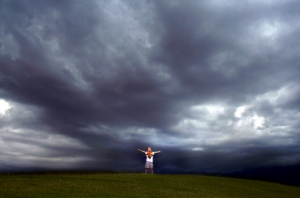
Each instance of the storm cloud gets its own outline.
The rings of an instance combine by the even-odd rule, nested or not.
[[[296,166],[300,164],[300,61],[299,50],[300,21],[299,1],[223,1],[219,0],[207,1],[78,1],[1,0],[0,8],[0,171],[12,171],[32,169],[143,170],[144,156],[136,150],[150,147],[163,152],[155,156],[155,169],[162,173],[231,173],[255,168]]]

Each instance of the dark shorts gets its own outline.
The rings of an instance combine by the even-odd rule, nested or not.
[[[153,168],[153,162],[146,162],[145,167],[146,168],[154,169]]]

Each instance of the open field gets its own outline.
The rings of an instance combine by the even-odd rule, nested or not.
[[[57,198],[62,197],[80,197],[84,198],[91,197],[170,197],[198,197],[218,198],[235,197],[240,198],[247,197],[260,198],[258,197],[267,198],[283,197],[290,198],[300,196],[300,187],[287,186],[275,183],[247,180],[208,176],[194,175],[155,175],[135,174],[131,173],[125,174],[103,174],[99,173],[91,174],[79,174],[64,173],[60,174],[20,174],[12,175],[4,174],[0,175],[0,195],[5,198],[14,197],[53,197]]]

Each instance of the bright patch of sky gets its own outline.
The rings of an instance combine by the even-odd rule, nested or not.
[[[203,151],[204,149],[200,147],[196,147],[191,150],[195,151]]]
[[[203,112],[209,113],[207,114],[211,116],[216,116],[220,114],[223,114],[225,109],[223,106],[215,105],[198,105],[191,107],[191,110],[195,112],[195,114]]]
[[[12,108],[10,104],[6,101],[2,99],[0,99],[0,114],[5,115],[8,110]]]
[[[263,23],[261,26],[261,31],[260,29],[262,36],[273,38],[276,37],[277,33],[278,35],[279,29],[280,28],[278,23],[276,22],[272,23],[274,24],[270,23]]]
[[[233,124],[234,129],[238,132],[241,133],[248,132],[252,133],[251,132],[258,134],[262,133],[263,132],[258,129],[262,129],[260,128],[264,127],[265,119],[264,117],[257,115],[256,111],[250,110],[252,108],[249,106],[241,106],[237,108],[234,114],[234,116],[239,120],[235,123],[231,121],[231,122],[228,123],[231,125]]]
[[[236,118],[242,118],[242,114],[245,112],[246,108],[245,106],[241,106],[237,108],[234,115],[235,115]]]

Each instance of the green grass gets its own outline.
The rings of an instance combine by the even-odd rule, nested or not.
[[[300,197],[300,187],[287,186],[275,183],[247,180],[218,177],[195,175],[175,175],[127,174],[103,174],[99,173],[91,174],[74,174],[66,173],[64,174],[20,174],[12,175],[4,174],[0,175],[0,195],[5,198],[14,197],[53,197],[57,198],[62,197],[80,197],[84,198],[93,197],[116,197],[120,198],[125,197],[170,197],[174,198],[193,197],[224,198],[228,197],[247,198],[257,198],[261,197],[265,198],[288,197],[286,198]]]

